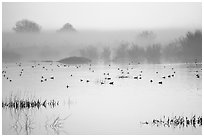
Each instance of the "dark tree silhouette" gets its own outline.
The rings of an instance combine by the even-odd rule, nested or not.
[[[147,47],[146,52],[146,60],[147,58],[148,63],[160,63],[161,51],[161,46],[159,44],[155,44],[152,46]]]
[[[138,62],[143,62],[145,59],[145,52],[144,48],[140,47],[137,45],[133,43],[132,42],[132,46],[129,48],[128,52],[129,58],[131,61]]]
[[[142,31],[138,36],[139,38],[148,39],[155,39],[156,38],[156,34],[154,32],[150,31]]]
[[[11,50],[3,49],[2,52],[2,62],[16,62],[20,60],[21,59],[21,55],[16,52]]]
[[[128,45],[130,44],[126,43],[123,42],[123,44],[122,42],[120,46],[116,48],[115,52],[115,56],[113,60],[116,62],[120,63],[124,63],[128,61],[129,60],[128,57]]]
[[[200,31],[195,31],[194,33],[190,32],[187,33],[185,38],[184,38],[180,40],[182,48],[182,55],[185,61],[190,62],[194,61],[195,60],[199,60],[197,61],[202,62],[202,32]]]
[[[76,32],[76,29],[69,23],[65,23],[67,24],[64,24],[62,28],[57,31],[59,32]]]
[[[98,61],[99,56],[98,49],[95,47],[93,46],[89,46],[85,48],[80,50],[80,54],[81,56],[92,60],[93,62]]]
[[[105,62],[103,63],[107,63],[111,61],[111,56],[110,58],[111,54],[111,51],[109,47],[104,47],[102,52],[101,55],[101,59]]]
[[[182,50],[181,45],[179,40],[176,40],[170,43],[162,49],[162,56],[165,62],[166,61],[170,63],[181,62],[182,62],[181,58],[182,52]]]
[[[40,32],[41,28],[38,24],[32,21],[26,19],[22,19],[24,20],[21,20],[17,22],[16,23],[14,28],[12,29],[16,32],[23,33],[27,32],[31,33],[36,32]]]
[[[188,32],[185,37],[182,37],[178,39],[173,42],[171,42],[168,46],[164,47],[162,54],[166,61],[171,62],[194,62],[195,60],[199,62],[202,62],[202,32],[200,31],[195,31],[194,33],[192,32]]]

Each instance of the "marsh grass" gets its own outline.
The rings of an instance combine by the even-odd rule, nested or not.
[[[55,134],[59,135],[59,134],[63,132],[63,133],[68,134],[65,130],[63,130],[64,125],[63,127],[65,120],[67,120],[71,115],[72,114],[69,115],[64,118],[60,118],[60,116],[55,117],[52,119],[48,119],[48,117],[45,123],[45,128],[48,133],[50,128],[54,133]]]
[[[201,127],[202,125],[202,116],[200,116],[192,115],[191,117],[183,116],[175,116],[169,117],[163,116],[163,118],[158,119],[154,119],[151,121],[140,122],[140,124],[155,126],[160,127],[170,127],[174,128],[178,127],[179,129],[182,128],[192,127],[194,128]]]
[[[45,107],[50,106],[52,108],[53,108],[59,105],[59,101],[53,100],[55,99],[50,100],[44,99],[46,100],[42,100],[38,98],[37,98],[33,95],[27,95],[21,96],[21,94],[15,94],[11,93],[9,97],[8,97],[4,100],[2,102],[2,108],[13,108],[18,110],[19,109],[24,109],[37,108],[39,109],[41,107],[47,108]]]

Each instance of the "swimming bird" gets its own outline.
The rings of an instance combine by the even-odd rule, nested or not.
[[[201,78],[200,77],[197,73],[196,76],[197,78]]]
[[[157,83],[162,84],[162,81],[159,81],[161,82],[159,82]]]
[[[134,78],[134,79],[138,79],[138,76],[137,76],[135,77]]]
[[[114,83],[115,82],[110,82],[109,84],[113,85]]]

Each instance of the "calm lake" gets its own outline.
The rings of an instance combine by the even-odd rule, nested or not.
[[[114,64],[106,65],[66,65],[55,62],[23,62],[21,63],[11,63],[3,64],[2,69],[2,102],[5,106],[2,109],[2,130],[3,134],[66,134],[74,135],[106,134],[115,134],[117,135],[132,134],[202,134],[202,126],[198,124],[187,124],[186,118],[198,117],[202,115],[202,64],[136,64],[118,65]],[[36,101],[40,105],[29,106],[29,103],[23,107],[8,104],[12,102],[19,102],[28,101],[29,102]],[[181,119],[183,117],[186,124],[165,124],[168,119]],[[162,121],[159,124],[151,121],[155,119]]]

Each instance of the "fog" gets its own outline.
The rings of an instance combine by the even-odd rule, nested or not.
[[[88,58],[97,63],[101,62],[105,63],[109,63],[110,61],[120,63],[135,62],[153,63],[176,62],[184,62],[193,61],[196,59],[201,62],[202,58],[202,35],[200,31],[195,32],[195,30],[181,29],[162,29],[158,30],[135,30],[101,31],[87,30],[79,31],[72,33],[59,33],[51,31],[50,32],[30,33],[25,33],[3,32],[2,35],[2,58],[3,62],[33,61],[34,60],[51,60],[56,61],[63,58],[73,56],[80,56]]]

